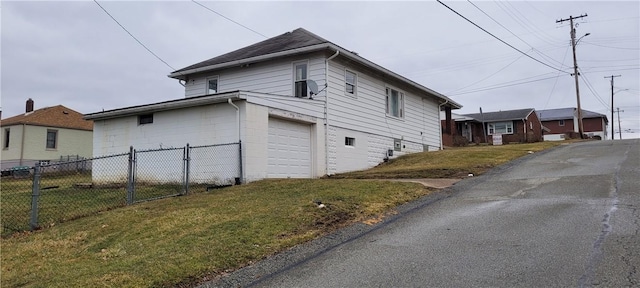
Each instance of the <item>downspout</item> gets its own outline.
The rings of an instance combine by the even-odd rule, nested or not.
[[[444,105],[448,104],[449,100],[450,99],[445,99],[445,102],[439,105],[438,106],[438,117],[439,121],[438,123],[440,127],[440,133],[439,131],[440,139],[440,150],[443,150],[443,138],[442,127],[441,110]]]
[[[328,110],[329,102],[328,84],[329,80],[329,61],[333,59],[339,55],[339,50],[336,50],[336,53],[325,60],[325,108],[324,106],[325,112],[325,165],[326,175],[328,176],[330,175],[329,168],[329,148],[328,141],[329,141],[328,137],[329,133],[328,134],[329,128],[329,108]]]
[[[240,117],[239,107],[234,104],[230,98],[228,98],[228,103],[236,109],[236,119],[238,127],[238,133],[239,153],[239,169],[240,174],[239,181],[243,181],[243,174],[244,176],[242,161],[242,153],[241,134],[240,135],[241,130]]]
[[[21,145],[19,166],[23,166],[24,148],[25,137],[26,131],[26,127],[24,122],[22,125]]]

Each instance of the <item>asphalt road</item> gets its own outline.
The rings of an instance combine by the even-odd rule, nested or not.
[[[403,213],[373,228],[357,225],[256,264],[215,282],[207,283],[203,287],[228,286],[273,287],[592,287],[640,287],[640,140],[595,141],[565,145],[546,152],[530,155],[478,177],[469,178],[435,196],[404,207]]]

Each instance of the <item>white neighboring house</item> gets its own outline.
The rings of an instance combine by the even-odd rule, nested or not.
[[[185,87],[185,98],[169,101],[88,114],[84,118],[94,121],[94,142],[93,151],[96,156],[127,152],[131,145],[138,149],[191,145],[202,145],[242,141],[242,182],[269,178],[310,178],[373,167],[386,159],[409,153],[437,150],[442,147],[439,110],[462,108],[447,97],[365,59],[356,54],[301,28],[295,30],[173,72],[168,76],[180,81]]]

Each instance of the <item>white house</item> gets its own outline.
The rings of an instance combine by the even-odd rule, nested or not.
[[[140,149],[190,145],[201,145],[242,141],[242,181],[251,181],[266,178],[311,178],[343,172],[370,168],[389,158],[408,153],[437,150],[441,148],[440,110],[459,109],[460,105],[447,97],[365,59],[356,54],[301,28],[173,72],[168,76],[178,80],[185,88],[185,97],[182,99],[88,114],[84,117],[94,121],[94,156],[127,152],[130,145]]]

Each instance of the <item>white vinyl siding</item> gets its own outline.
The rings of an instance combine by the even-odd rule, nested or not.
[[[336,61],[330,61],[329,70],[329,93],[334,96],[329,100],[329,125],[391,138],[403,138],[408,141],[427,145],[431,147],[440,147],[440,131],[438,107],[436,100],[430,97],[424,98],[415,95],[410,90],[398,89],[404,93],[404,104],[403,119],[386,116],[386,88],[388,84],[364,72],[349,68],[358,74],[358,97],[344,97],[345,85],[345,66]],[[343,138],[337,141],[343,142]]]
[[[303,58],[289,58],[267,63],[260,63],[252,64],[247,67],[235,67],[213,72],[209,75],[204,75],[188,80],[185,84],[185,97],[192,97],[205,95],[207,88],[207,79],[218,74],[218,93],[221,93],[240,90],[281,95],[293,96],[293,82],[294,76],[292,63],[303,60],[308,59],[307,74],[307,79],[316,81],[319,86],[324,85],[325,64],[323,54],[316,53]]]

